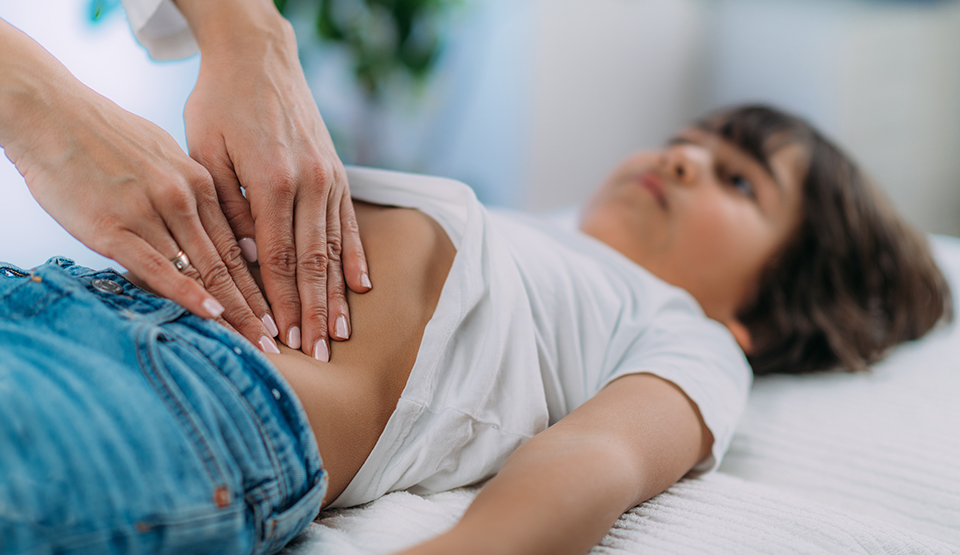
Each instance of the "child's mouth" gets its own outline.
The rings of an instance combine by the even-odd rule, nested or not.
[[[652,172],[647,172],[638,176],[637,181],[654,196],[661,207],[666,210],[668,207],[664,191],[664,186],[662,180]]]

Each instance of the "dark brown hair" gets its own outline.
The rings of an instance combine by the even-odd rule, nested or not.
[[[946,281],[936,265],[923,235],[906,224],[850,157],[802,119],[765,106],[744,106],[712,114],[696,126],[725,138],[768,168],[771,155],[788,144],[800,144],[808,155],[808,165],[802,183],[801,219],[798,228],[762,273],[756,294],[737,315],[750,332],[754,349],[747,355],[755,374],[810,372],[840,367],[853,372],[881,359],[897,343],[919,338],[943,318],[952,318],[951,294]]]

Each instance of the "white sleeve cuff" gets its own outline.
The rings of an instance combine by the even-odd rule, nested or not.
[[[185,18],[171,0],[122,0],[133,32],[140,44],[146,48],[153,59],[159,61],[183,58],[196,53],[199,49]]]

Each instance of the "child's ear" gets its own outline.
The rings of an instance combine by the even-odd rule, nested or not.
[[[754,350],[751,333],[750,333],[749,329],[738,320],[734,318],[723,323],[729,330],[740,347],[743,352],[748,355],[753,354]]]

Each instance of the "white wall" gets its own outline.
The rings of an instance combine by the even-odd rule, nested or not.
[[[83,82],[128,110],[148,119],[164,128],[185,148],[182,110],[199,70],[198,56],[182,62],[157,64],[151,61],[135,41],[121,9],[95,26],[89,23],[88,2],[77,0],[42,0],[28,1],[0,0],[0,17],[30,35],[54,55]],[[53,255],[65,255],[91,267],[119,266],[88,249],[69,235],[36,203],[13,164],[4,158],[0,160],[0,259],[23,267],[37,266]]]
[[[444,175],[468,182],[485,202],[540,210],[579,203],[621,157],[639,147],[659,145],[680,125],[701,113],[706,97],[706,28],[701,5],[695,0],[468,0],[452,26],[449,46],[427,98],[419,105],[402,98],[392,103],[379,133],[386,144],[385,160],[389,166]],[[325,118],[334,133],[357,123],[357,100],[348,83],[342,83],[345,61],[332,52],[314,52],[305,56],[306,70]],[[300,44],[311,45],[307,24],[300,30]]]
[[[743,102],[768,102],[805,116],[846,148],[876,180],[910,221],[926,231],[960,235],[960,2],[870,2],[863,0],[716,0],[712,1],[630,0],[535,0],[533,80],[529,104],[531,115],[523,205],[539,210],[578,202],[605,174],[615,161],[634,148],[659,145],[676,127],[710,109]]]
[[[845,0],[719,0],[710,16],[715,32],[711,54],[711,105],[718,106],[753,100],[772,102],[808,117],[845,147],[888,193],[899,210],[916,225],[927,231],[960,235],[960,2],[872,2]]]
[[[368,108],[351,80],[349,60],[341,53],[316,41],[311,20],[294,20],[306,75],[325,120],[338,145],[338,151],[347,163],[355,163],[352,135],[358,127],[375,124],[375,160],[385,167],[447,176],[469,183],[485,203],[516,206],[522,199],[523,179],[527,153],[526,136],[530,132],[529,99],[532,80],[532,30],[536,5],[535,0],[464,0],[448,19],[445,51],[426,90],[394,89],[385,95],[386,104],[377,115],[382,121],[368,122],[360,112]]]
[[[704,64],[707,47],[703,11],[699,2],[687,0],[537,0],[533,58],[534,78],[529,107],[532,114],[528,162],[526,170],[526,206],[535,209],[553,208],[580,202],[606,176],[616,162],[635,149],[660,145],[680,126],[699,114],[703,106],[707,77]]]
[[[543,210],[579,202],[619,158],[636,148],[659,145],[676,128],[711,107],[751,100],[770,101],[805,115],[848,147],[888,191],[900,209],[925,230],[960,234],[960,2],[869,2],[862,0],[469,0],[460,16],[426,112],[399,105],[389,132],[393,154],[415,169],[455,177],[474,185],[484,201]],[[0,1],[0,16],[34,36],[85,82],[120,105],[161,125],[184,145],[182,109],[198,70],[198,57],[182,62],[156,64],[136,45],[120,12],[95,28],[87,23],[85,0]],[[33,200],[12,164],[0,160],[0,259],[29,267],[54,254],[67,254],[92,267],[110,264],[69,237]],[[322,104],[335,98],[338,79],[329,67],[305,55],[307,73]],[[351,123],[344,98],[323,107],[325,120]],[[312,44],[306,30],[301,30],[301,44]]]

